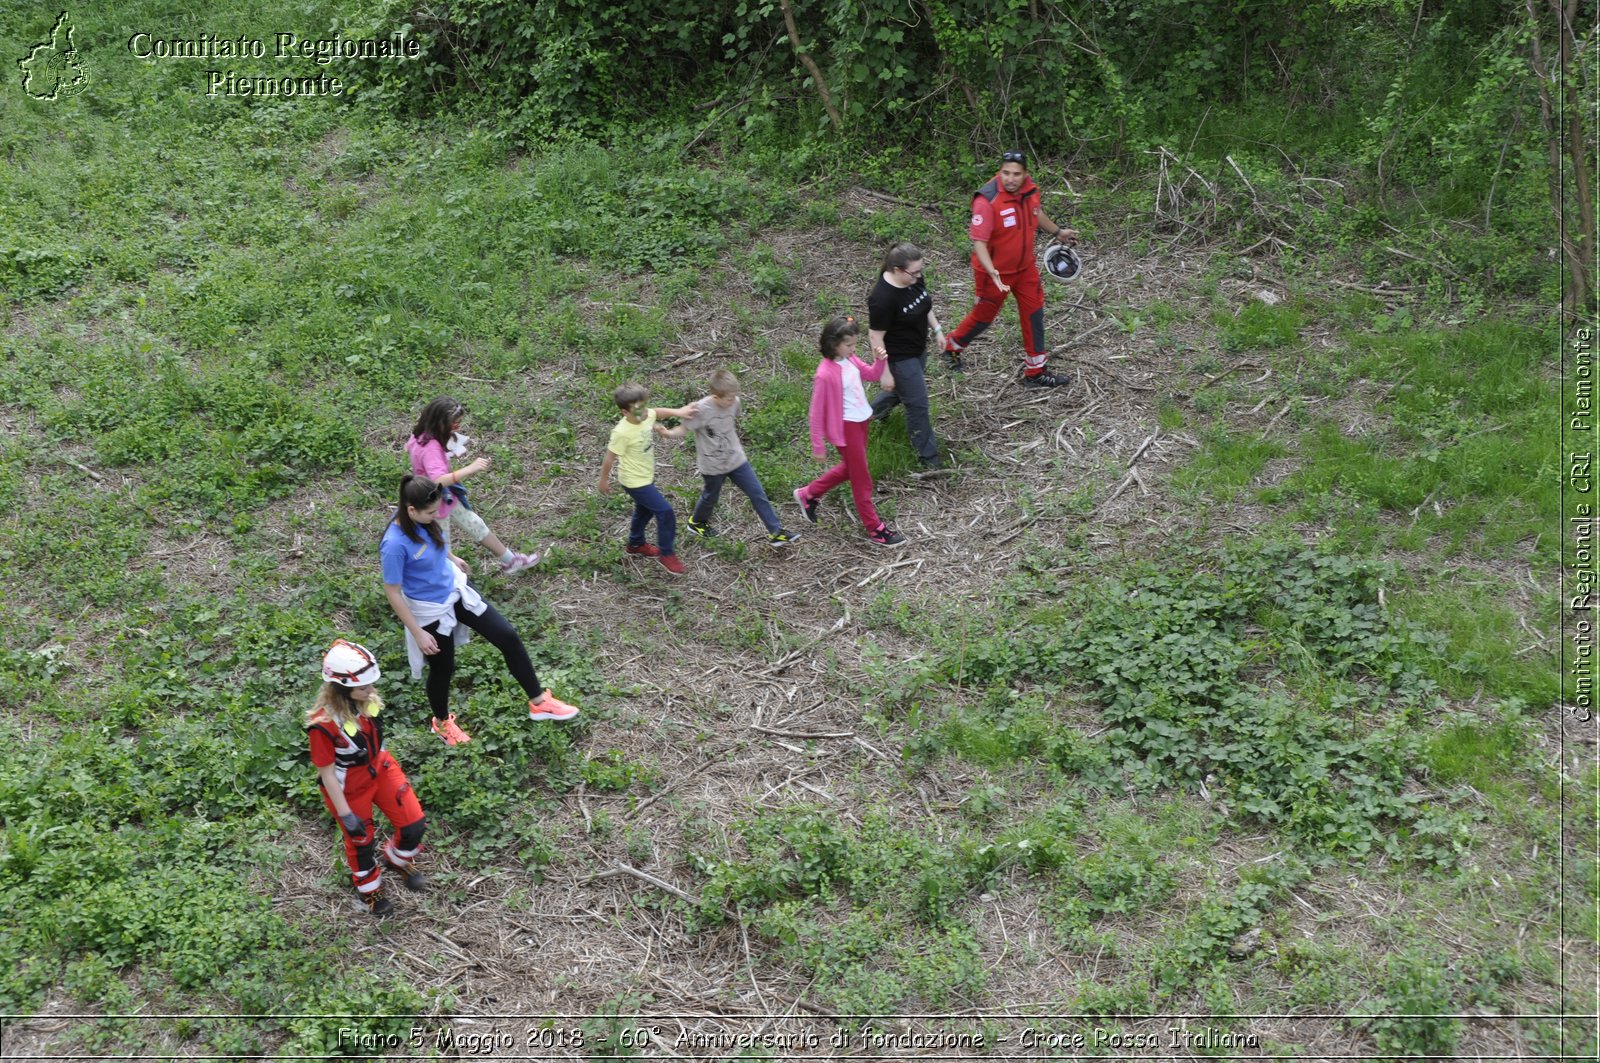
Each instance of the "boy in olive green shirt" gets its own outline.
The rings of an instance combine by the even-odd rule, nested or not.
[[[614,400],[624,415],[612,431],[599,476],[599,489],[602,494],[610,494],[610,475],[614,466],[618,471],[618,480],[635,505],[626,550],[629,555],[656,558],[667,571],[675,575],[682,575],[685,567],[675,554],[676,519],[671,504],[654,484],[654,436],[679,439],[685,434],[682,426],[668,430],[657,423],[658,418],[690,416],[693,412],[693,406],[673,409],[648,407],[649,390],[641,385],[627,382],[614,391]],[[645,541],[645,530],[652,518],[656,521],[658,546],[650,546]]]

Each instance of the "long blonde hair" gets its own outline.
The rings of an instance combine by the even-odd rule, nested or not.
[[[343,729],[348,722],[357,721],[363,713],[363,705],[358,703],[350,696],[346,687],[332,682],[324,682],[313,705],[306,715],[306,725],[310,725],[325,717],[331,720],[338,728]],[[375,689],[365,704],[373,710],[367,714],[375,715],[377,710],[382,708],[382,700]]]

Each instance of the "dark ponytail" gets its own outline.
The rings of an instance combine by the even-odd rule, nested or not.
[[[887,252],[883,262],[882,271],[887,272],[892,269],[905,270],[911,263],[924,259],[924,254],[917,246],[911,243],[902,241],[891,245]]]
[[[417,530],[418,526],[410,515],[409,508],[424,509],[440,499],[441,493],[439,486],[430,478],[408,474],[400,480],[399,505],[394,520],[406,537],[414,542],[421,543],[422,539]],[[429,537],[435,546],[444,547],[443,535],[436,520],[425,526]]]

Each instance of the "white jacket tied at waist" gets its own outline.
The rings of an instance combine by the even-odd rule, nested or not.
[[[475,616],[483,614],[488,605],[467,582],[467,573],[451,561],[451,568],[454,575],[455,587],[449,598],[443,603],[416,600],[408,597],[404,599],[420,628],[438,621],[438,637],[453,637],[457,646],[464,644],[470,637],[471,631],[466,625],[457,623],[454,607],[458,599],[465,609]],[[406,629],[406,648],[412,679],[421,679],[426,658],[411,631]]]

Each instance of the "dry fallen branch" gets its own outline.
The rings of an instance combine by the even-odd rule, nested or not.
[[[782,737],[800,739],[841,739],[854,737],[854,731],[830,732],[797,732],[780,730],[756,724],[751,724],[749,729],[762,733]]]
[[[1292,406],[1292,401],[1285,403],[1273,417],[1269,421],[1262,431],[1260,436],[1263,438],[1268,435],[1279,420],[1289,411]]]
[[[859,194],[893,204],[915,209],[933,211],[940,211],[944,210],[944,204],[930,203],[919,203],[860,186],[855,186],[854,190]]]
[[[683,890],[657,877],[618,860],[613,865],[613,872],[607,872],[594,877],[609,877],[612,873],[629,875],[660,889],[693,905],[698,905],[700,901]]]
[[[920,558],[913,558],[880,567],[872,573],[855,584],[856,590],[864,587],[879,577],[891,571],[910,565],[915,565],[913,573],[922,567],[924,559]]]
[[[1095,509],[1091,515],[1097,515],[1112,504],[1135,481],[1134,472],[1131,468],[1128,473],[1124,476],[1111,495]]]
[[[700,351],[679,358],[669,363],[665,368],[669,369],[676,368],[697,360],[706,356],[710,352],[704,351]]]
[[[850,620],[850,615],[848,607],[845,614],[836,621],[832,626],[798,648],[787,654],[777,662],[756,674],[761,676],[770,675],[783,670],[820,642],[844,628]]]
[[[104,482],[103,475],[73,460],[69,459],[63,458],[64,462],[98,482]]]
[[[1245,368],[1261,368],[1260,363],[1244,362],[1239,362],[1217,374],[1205,374],[1206,383],[1214,384]]]
[[[1159,427],[1155,432],[1148,435],[1135,451],[1133,455],[1129,460],[1126,467],[1131,469],[1135,466],[1153,442],[1159,437],[1161,431]]]

